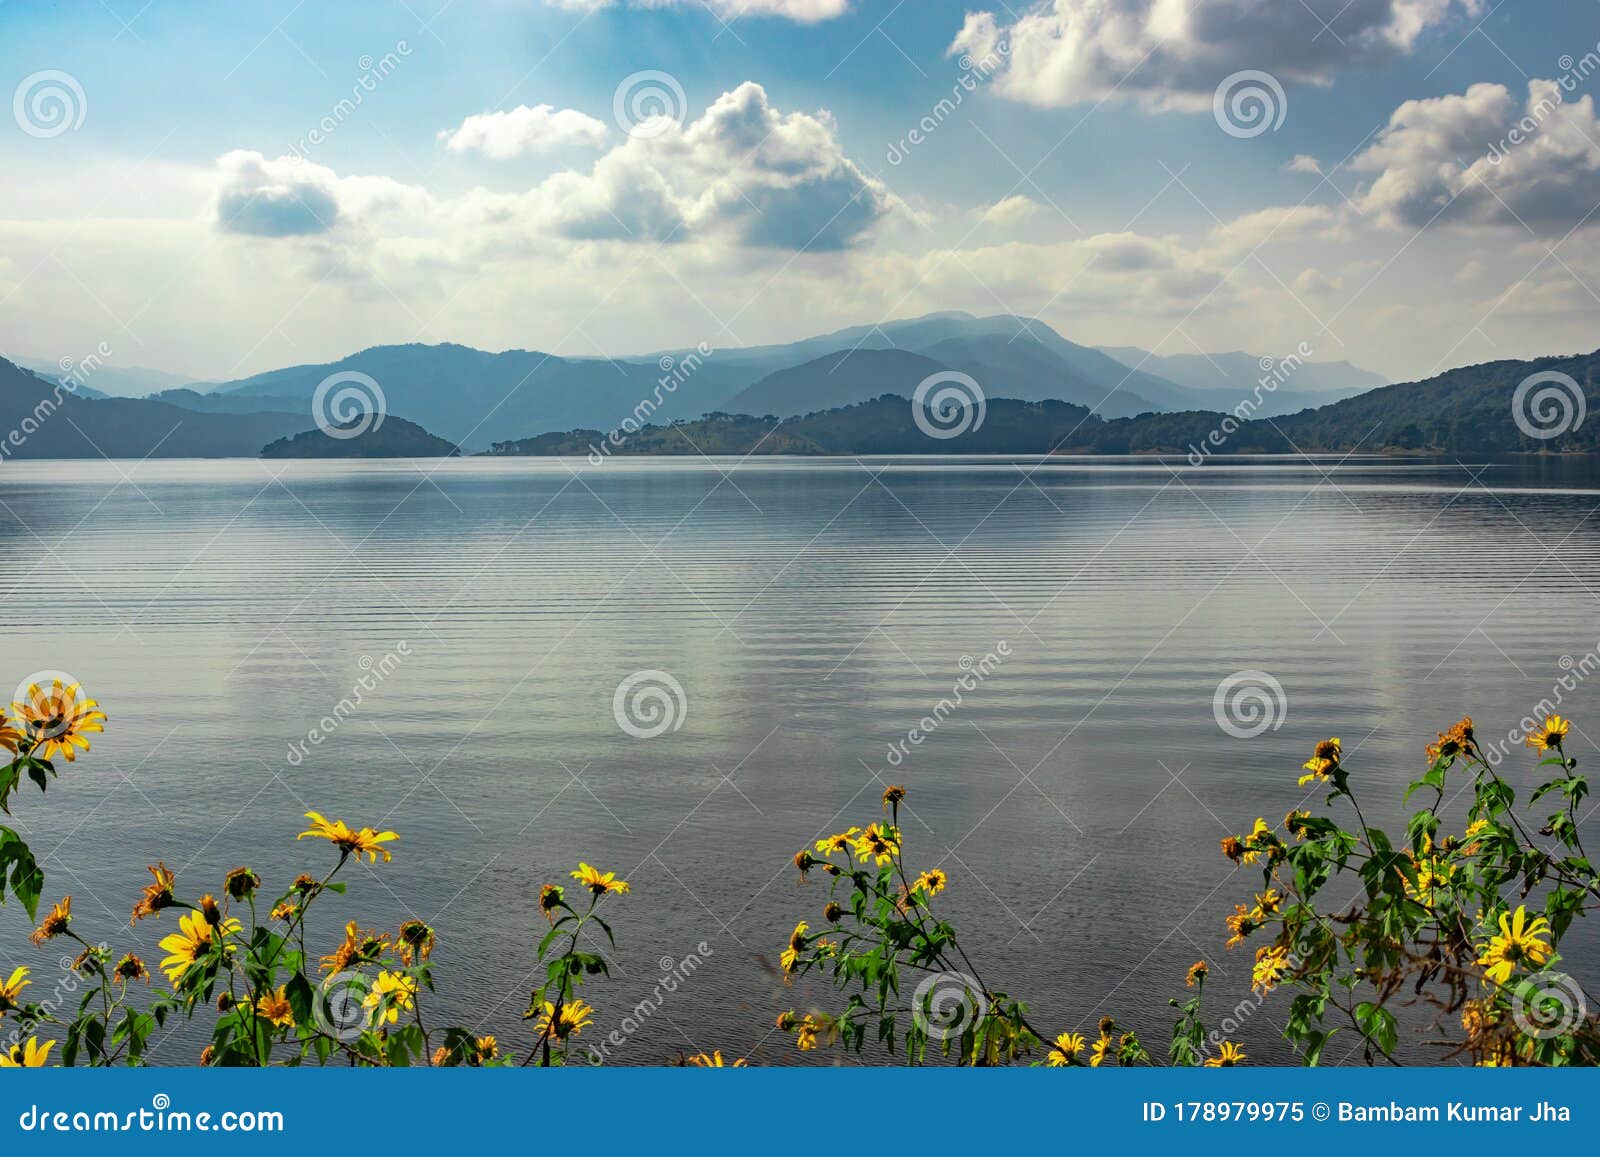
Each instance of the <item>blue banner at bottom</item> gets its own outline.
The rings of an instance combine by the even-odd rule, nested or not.
[[[36,1070],[0,1075],[0,1150],[9,1153],[109,1145],[120,1151],[169,1151],[182,1134],[213,1134],[201,1144],[361,1146],[375,1140],[409,1149],[502,1139],[523,1145],[560,1132],[563,1147],[606,1153],[698,1154],[794,1136],[802,1122],[857,1115],[876,1132],[902,1120],[915,1136],[936,1136],[940,1148],[1035,1142],[1057,1146],[1102,1143],[1133,1151],[1219,1140],[1293,1145],[1464,1139],[1507,1145],[1600,1138],[1600,1071],[1412,1069],[958,1070],[851,1069],[371,1070]]]

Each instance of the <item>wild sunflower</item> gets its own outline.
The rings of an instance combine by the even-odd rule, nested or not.
[[[890,785],[883,793],[882,799],[885,812],[889,811],[891,806],[895,806],[902,802],[907,791],[900,785]]]
[[[1088,1064],[1092,1067],[1101,1067],[1106,1060],[1112,1043],[1112,1037],[1104,1031],[1092,1047]]]
[[[1287,947],[1278,946],[1264,946],[1258,950],[1252,972],[1252,990],[1264,995],[1271,991],[1288,971],[1290,964]]]
[[[1527,746],[1536,750],[1559,750],[1571,727],[1570,721],[1558,715],[1549,715],[1537,731],[1529,735],[1525,742]]]
[[[1438,740],[1434,743],[1427,745],[1426,752],[1430,762],[1436,762],[1442,758],[1452,757],[1465,751],[1471,746],[1474,736],[1474,730],[1472,718],[1468,716],[1462,719],[1447,732],[1438,732]]]
[[[153,877],[153,883],[144,887],[142,898],[133,909],[132,920],[136,922],[148,916],[155,916],[162,910],[175,905],[173,890],[176,875],[167,868],[163,861],[154,866],[146,866]]]
[[[788,946],[780,955],[780,962],[783,972],[787,975],[792,973],[797,965],[801,953],[806,947],[806,932],[809,925],[804,921],[800,921],[796,926],[788,942]]]
[[[225,881],[225,890],[232,900],[241,901],[248,899],[261,886],[261,879],[249,867],[240,867],[228,872]]]
[[[380,845],[400,838],[394,831],[375,831],[368,826],[354,831],[343,821],[329,821],[319,813],[313,811],[304,814],[313,825],[307,831],[300,833],[297,839],[309,837],[326,839],[339,848],[344,856],[367,854],[369,862],[375,863],[380,854],[386,863],[392,859],[391,853]]]
[[[601,873],[586,863],[580,862],[579,868],[569,874],[597,896],[613,893],[624,894],[630,891],[628,882],[616,879],[616,872]]]
[[[68,762],[75,761],[77,750],[88,750],[90,746],[85,734],[102,732],[106,716],[98,710],[96,701],[86,697],[78,683],[64,685],[56,679],[47,689],[35,684],[29,686],[22,701],[13,703],[11,708],[18,716],[27,740],[32,743],[32,754],[48,761],[62,755]]]
[[[258,999],[255,1006],[256,1013],[260,1018],[277,1027],[294,1027],[295,1021],[291,1005],[287,997],[285,984],[274,991],[263,993]]]
[[[288,923],[293,918],[299,910],[297,905],[291,900],[285,899],[274,905],[269,915],[270,920]]]
[[[0,1051],[0,1068],[38,1068],[47,1066],[49,1053],[56,1042],[47,1040],[41,1047],[37,1037],[30,1037],[26,1043],[17,1043],[6,1051]]]
[[[1204,1067],[1235,1067],[1243,1064],[1247,1058],[1242,1047],[1232,1042],[1223,1041],[1216,1056],[1207,1058],[1203,1063]]]
[[[1241,943],[1254,931],[1262,925],[1255,910],[1248,910],[1241,904],[1235,904],[1235,913],[1227,917],[1225,923],[1232,934],[1225,946],[1231,949]]]
[[[543,1003],[542,1010],[534,1027],[541,1039],[553,1038],[564,1042],[569,1036],[576,1036],[591,1023],[595,1014],[594,1008],[581,998],[573,998],[563,1003],[558,1013],[554,1004],[547,1001]]]
[[[1281,901],[1281,895],[1274,889],[1269,888],[1264,892],[1255,896],[1257,910],[1264,916],[1274,914],[1278,911]]]
[[[363,1007],[377,1013],[379,1021],[386,1021],[391,1024],[397,1023],[400,1010],[408,1010],[412,1007],[417,990],[416,981],[398,972],[380,971],[371,989],[363,999]]]
[[[242,930],[239,920],[229,918],[213,929],[200,912],[187,912],[179,918],[180,931],[159,941],[159,947],[169,953],[159,964],[174,987],[180,982],[187,970],[209,954],[222,938]]]
[[[15,969],[7,980],[0,984],[0,1016],[19,1007],[20,991],[32,983],[29,979],[30,969],[25,966],[20,966]]]
[[[1286,814],[1284,821],[1284,830],[1297,839],[1303,839],[1305,832],[1305,822],[1311,818],[1311,812],[1302,810],[1292,810]]]
[[[865,830],[856,841],[854,850],[857,857],[864,862],[872,858],[879,867],[893,862],[893,858],[899,851],[899,831],[892,826],[873,823]]]
[[[563,888],[557,885],[547,884],[541,887],[538,897],[538,907],[549,923],[554,924],[556,916],[563,902]]]
[[[67,895],[57,902],[45,918],[29,936],[30,942],[37,946],[41,946],[47,941],[65,932],[71,921],[71,896]]]
[[[23,738],[22,733],[14,728],[7,719],[4,710],[0,710],[0,747],[15,755]]]
[[[1046,1058],[1046,1065],[1050,1067],[1063,1067],[1072,1064],[1074,1059],[1085,1048],[1085,1039],[1081,1034],[1073,1032],[1063,1032],[1054,1040]]]
[[[860,832],[858,827],[853,826],[845,831],[827,836],[817,841],[814,846],[819,854],[826,855],[849,850],[855,842]]]
[[[150,977],[146,966],[140,957],[131,953],[127,953],[116,964],[113,974],[115,978],[126,983],[135,980],[141,980],[148,984]]]
[[[1205,960],[1200,960],[1191,966],[1186,977],[1186,986],[1191,987],[1204,981],[1209,971]]]
[[[934,868],[922,873],[913,883],[913,890],[920,890],[930,897],[938,894],[944,890],[948,883],[948,877],[942,869]]]
[[[435,945],[436,937],[434,930],[424,922],[419,920],[408,920],[401,924],[396,938],[397,948],[402,960],[408,967],[428,960]]]
[[[347,923],[345,939],[331,954],[321,957],[321,967],[324,972],[335,973],[345,971],[357,964],[369,963],[377,959],[389,945],[388,937],[372,931],[361,931],[355,921]]]
[[[808,1014],[794,1026],[797,1047],[802,1051],[809,1051],[816,1048],[818,1036],[824,1026],[812,1015]]]
[[[1545,964],[1552,956],[1553,948],[1542,938],[1550,933],[1550,924],[1543,915],[1529,919],[1526,907],[1519,905],[1514,913],[1501,912],[1498,922],[1500,933],[1481,946],[1477,964],[1486,965],[1486,977],[1498,984],[1506,984],[1514,968],[1522,967],[1530,971]]]
[[[710,1054],[702,1052],[687,1058],[687,1066],[700,1067],[747,1067],[746,1059],[741,1058],[734,1060],[731,1065],[727,1064],[720,1050],[715,1050]]]

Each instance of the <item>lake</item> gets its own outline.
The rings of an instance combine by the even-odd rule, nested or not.
[[[472,1023],[516,1047],[543,927],[534,896],[583,860],[630,880],[633,893],[610,903],[618,938],[611,979],[589,986],[599,1039],[692,952],[702,959],[608,1060],[647,1064],[712,1047],[762,1063],[829,1063],[771,1030],[778,1010],[843,1004],[815,979],[785,991],[772,969],[797,918],[820,926],[825,882],[798,883],[789,856],[821,834],[878,817],[885,784],[907,785],[909,857],[951,875],[944,905],[992,985],[1028,998],[1040,1027],[1089,1031],[1109,1011],[1163,1050],[1186,968],[1210,960],[1217,1006],[1230,1008],[1249,990],[1249,955],[1223,951],[1223,919],[1260,879],[1221,858],[1216,841],[1308,799],[1294,783],[1314,741],[1340,735],[1369,820],[1391,819],[1434,731],[1471,712],[1482,736],[1503,738],[1600,639],[1600,490],[1589,462],[1461,464],[1405,459],[1216,460],[1196,470],[1175,459],[874,459],[582,460],[9,462],[0,467],[5,686],[38,669],[79,677],[111,717],[106,734],[42,796],[25,786],[13,819],[46,863],[47,899],[71,891],[77,932],[156,959],[174,916],[127,929],[128,912],[157,858],[179,869],[180,894],[219,891],[225,870],[249,863],[275,896],[297,872],[331,863],[326,845],[294,842],[308,810],[401,832],[393,863],[347,870],[351,894],[327,899],[318,935],[330,947],[344,918],[381,928],[415,915],[437,926],[440,991],[428,1019]],[[30,949],[16,904],[0,911],[0,965],[31,964],[39,997],[56,981],[58,952]],[[1271,675],[1269,727],[1213,709],[1219,683],[1242,671]],[[1255,1060],[1284,1060],[1281,993],[1235,1031]],[[1563,703],[1580,761],[1593,754],[1600,696],[1586,684]],[[155,1063],[191,1063],[204,1040],[180,1026],[155,1045]],[[1575,929],[1566,968],[1593,985],[1595,934]],[[1513,785],[1533,783],[1532,760],[1515,754],[1506,766]],[[334,714],[362,680],[359,705]]]

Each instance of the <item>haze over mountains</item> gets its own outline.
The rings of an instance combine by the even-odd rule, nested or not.
[[[455,344],[377,346],[332,363],[288,367],[229,382],[174,388],[160,376],[151,379],[164,388],[143,398],[96,398],[86,387],[64,395],[53,383],[0,360],[0,429],[15,425],[42,403],[65,414],[3,453],[7,457],[255,456],[271,441],[276,456],[473,452],[521,444],[563,444],[556,435],[667,425],[722,413],[785,420],[858,406],[889,395],[908,399],[931,374],[968,374],[990,400],[1063,404],[1083,412],[1098,448],[1182,449],[1177,434],[1197,426],[1201,435],[1243,402],[1255,423],[1320,408],[1321,420],[1302,415],[1294,428],[1318,432],[1306,448],[1338,445],[1347,432],[1341,415],[1351,403],[1397,439],[1373,443],[1407,448],[1467,444],[1513,449],[1519,433],[1502,429],[1507,412],[1501,379],[1522,367],[1560,361],[1494,363],[1415,385],[1380,389],[1382,378],[1345,362],[1280,361],[1244,353],[1156,356],[1133,348],[1080,346],[1031,318],[942,313],[909,320],[852,328],[780,345],[713,350],[701,345],[639,358],[564,358],[534,351],[487,352]],[[320,384],[339,372],[364,375],[379,383],[393,428],[384,436],[331,446],[343,439],[297,438],[318,426],[311,406]],[[1469,380],[1491,423],[1475,434],[1457,413],[1448,430],[1440,423],[1444,393]],[[87,384],[123,388],[156,371],[126,371],[117,379],[107,364]],[[846,446],[850,433],[832,418],[822,445]],[[1248,438],[1235,438],[1232,449],[1247,449]],[[1281,444],[1262,434],[1260,446]]]

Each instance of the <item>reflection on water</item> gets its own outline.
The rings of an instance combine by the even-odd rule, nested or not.
[[[6,678],[55,667],[82,678],[112,717],[107,734],[42,797],[25,792],[15,820],[46,860],[50,894],[71,890],[81,930],[152,951],[165,926],[123,927],[147,863],[163,857],[195,893],[243,862],[280,886],[317,854],[293,838],[307,809],[401,831],[394,864],[356,870],[345,906],[326,915],[391,926],[411,915],[437,924],[444,1013],[515,1039],[533,976],[537,886],[587,859],[633,882],[618,908],[614,979],[592,991],[604,1033],[703,940],[707,959],[611,1060],[644,1064],[707,1047],[783,1064],[799,1058],[769,1027],[776,1010],[830,999],[807,985],[785,993],[769,968],[798,917],[817,923],[826,885],[796,883],[788,857],[823,831],[874,817],[885,782],[909,786],[908,841],[953,878],[947,908],[987,966],[1054,1028],[1089,1028],[1105,1011],[1131,1017],[1158,1041],[1187,965],[1203,955],[1228,1007],[1248,989],[1248,958],[1222,952],[1223,917],[1255,882],[1217,855],[1219,837],[1302,802],[1296,770],[1316,738],[1341,735],[1371,820],[1420,768],[1424,740],[1467,711],[1489,735],[1515,725],[1575,660],[1596,647],[1600,497],[1590,464],[1558,461],[1466,467],[1417,460],[1180,462],[1083,460],[617,461],[594,470],[580,461],[7,463],[0,472]],[[1230,736],[1212,715],[1218,681],[1241,670],[1267,671],[1283,688],[1286,708],[1255,738]],[[683,690],[654,705],[679,714],[658,737],[636,739],[613,715],[617,686],[638,671],[668,673]],[[1237,1033],[1259,1059],[1284,1059],[1272,1002]],[[30,960],[19,909],[0,912],[0,961]],[[1005,649],[950,713],[924,721],[967,669]],[[1581,727],[1600,726],[1600,696],[1583,686],[1562,705]],[[1567,967],[1593,980],[1593,935],[1578,929]],[[192,1060],[199,1039],[181,1031],[154,1059]]]

